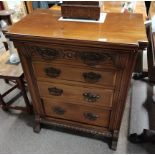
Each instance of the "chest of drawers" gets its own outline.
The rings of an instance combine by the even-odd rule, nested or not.
[[[7,37],[14,41],[15,46],[17,47],[23,68],[28,84],[31,96],[35,114],[35,120],[34,131],[39,133],[41,124],[49,124],[60,127],[103,136],[109,137],[112,143],[111,148],[115,149],[117,142],[119,130],[131,77],[138,50],[146,47],[147,42],[142,15],[116,14],[108,14],[106,20],[103,24],[68,22],[59,21],[60,13],[46,10],[39,10],[30,15],[11,27],[7,34]],[[116,25],[115,21],[119,19],[121,20]]]

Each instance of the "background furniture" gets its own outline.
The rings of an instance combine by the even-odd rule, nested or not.
[[[34,11],[32,10],[34,10],[32,5],[32,1],[25,1],[26,9],[27,9],[27,13],[30,13]]]
[[[4,8],[3,3],[4,2],[0,1],[0,10],[3,10]]]
[[[26,16],[27,12],[25,4],[23,1],[14,0],[13,4],[12,1],[3,1],[4,9],[6,10],[10,10],[8,9],[14,10],[14,14],[12,14],[12,15],[11,19],[12,17],[12,22],[15,23],[21,19],[25,16]]]
[[[36,9],[40,9],[38,8],[42,9],[46,9],[51,7],[56,4],[59,4],[59,1],[25,1],[26,9],[27,7],[27,12],[30,13],[34,11]]]
[[[149,79],[149,84],[153,83],[151,87],[152,87],[152,91],[151,91],[152,94],[149,94],[150,93],[149,89],[148,91],[148,96],[145,104],[143,103],[142,102],[143,106],[147,109],[147,116],[145,116],[148,122],[146,123],[150,125],[149,126],[148,129],[144,128],[141,134],[135,133],[131,133],[130,137],[129,135],[129,140],[134,143],[144,143],[146,142],[155,143],[155,127],[151,124],[155,124],[155,119],[154,115],[155,107],[153,106],[155,99],[154,101],[154,96],[153,87],[155,80],[155,59],[154,61],[155,53],[155,32],[153,32],[153,27],[151,26],[155,26],[155,24],[151,23],[150,23],[146,26],[148,41],[147,51],[148,69],[147,75]],[[149,16],[148,16],[150,20],[154,18],[152,17],[155,16],[155,2],[152,1],[151,4],[149,11]],[[134,110],[132,108],[131,110],[132,114]],[[133,120],[131,119],[130,123],[132,123]],[[139,105],[139,109],[141,108]],[[155,22],[155,21],[151,21],[154,22]]]
[[[155,32],[153,32],[155,29],[155,28],[152,28],[152,25],[155,25],[155,24],[149,24],[147,27],[147,34],[149,42],[148,47],[147,57],[148,61],[148,73],[149,81],[154,83],[155,81],[155,59],[154,61],[155,53]],[[155,16],[155,2],[151,2],[149,13],[149,18],[150,20],[154,17],[152,16]],[[155,21],[151,21],[154,22],[155,22]]]
[[[61,15],[59,11],[43,10],[37,10],[23,19],[23,20],[11,27],[6,35],[13,41],[18,50],[33,102],[33,105],[35,113],[35,122],[34,131],[39,133],[41,124],[49,124],[53,125],[108,137],[112,140],[111,148],[116,149],[119,131],[127,94],[133,69],[138,51],[138,49],[144,49],[147,45],[147,40],[145,32],[145,28],[143,22],[143,16],[139,14],[121,14],[117,13],[107,14],[106,20],[103,24],[85,23],[58,21]],[[117,19],[122,19],[116,24]],[[40,19],[44,19],[41,23]]]
[[[2,94],[0,94],[0,105],[1,105],[3,110],[15,109],[16,110],[21,110],[29,112],[29,113],[33,111],[32,110],[26,92],[24,82],[24,76],[23,71],[21,65],[22,64],[15,65],[17,64],[9,64],[9,52],[4,52],[0,54],[0,78],[5,80],[8,84],[10,80],[11,82],[12,80],[15,84],[15,85],[4,93]],[[6,103],[5,102],[3,98],[16,88],[18,88],[20,89],[23,96],[24,100],[26,104],[26,107],[16,106],[9,105]]]
[[[2,20],[6,22],[7,23],[6,27],[2,27],[4,28],[0,27],[0,31],[3,33],[7,31],[8,26],[12,25],[11,14],[15,12],[12,10],[1,10],[0,13],[0,22]],[[1,41],[5,44],[4,45],[6,50],[8,50],[8,44],[6,39]]]
[[[8,24],[6,25],[12,25],[11,14],[15,13],[14,12],[13,10],[1,10],[0,13],[0,21],[3,20]]]

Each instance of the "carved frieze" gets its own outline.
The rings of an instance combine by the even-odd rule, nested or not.
[[[61,59],[76,60],[81,61],[85,64],[89,66],[93,66],[106,63],[113,64],[116,68],[120,69],[121,67],[119,63],[117,58],[120,56],[117,54],[112,53],[112,54],[108,52],[103,52],[105,51],[100,52],[92,50],[71,49],[55,48],[42,47],[36,46],[26,45],[25,48],[27,50],[22,51],[22,54],[27,57],[40,57],[40,58],[45,60],[46,61],[52,61],[57,59]]]

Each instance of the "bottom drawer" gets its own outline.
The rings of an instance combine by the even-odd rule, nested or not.
[[[51,102],[49,98],[44,98],[43,100],[43,104],[46,116],[47,116],[64,119],[67,120],[71,120],[77,122],[85,123],[87,124],[94,125],[98,126],[107,127],[109,126],[110,114],[110,110],[99,109],[97,108],[84,106],[68,103],[59,102],[51,100],[53,101]]]

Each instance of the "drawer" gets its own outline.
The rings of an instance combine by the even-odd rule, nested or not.
[[[92,68],[111,68],[120,69],[122,66],[120,59],[120,55],[114,50],[110,49],[92,48],[88,48],[73,46],[67,46],[65,47],[61,45],[49,45],[52,47],[37,45],[33,44],[33,46],[31,46],[29,45],[28,47],[32,54],[32,61],[36,61],[53,62],[57,62],[65,64],[81,66],[88,66]]]
[[[45,114],[46,115],[51,117],[60,118],[62,119],[74,121],[88,124],[93,125],[105,127],[108,127],[109,125],[110,115],[110,111],[108,110],[93,108],[91,107],[78,105],[65,102],[53,101],[49,100],[51,99],[43,98],[43,103]]]
[[[94,106],[99,106],[112,107],[113,94],[113,90],[108,89],[104,89],[92,87],[77,86],[71,85],[61,84],[55,83],[43,82],[39,81],[38,84],[40,95],[41,97],[45,97],[53,99],[59,101],[64,101],[68,103],[72,103],[85,105]]]
[[[52,63],[48,63],[34,62],[33,65],[36,76],[39,80],[39,77],[45,78],[46,81],[49,81],[53,79],[53,78],[65,80],[72,81],[82,82],[90,84],[94,84],[106,86],[115,86],[116,75],[116,71],[114,70],[109,70],[97,71],[92,70],[89,68],[77,68],[72,66],[66,65],[56,64]]]

